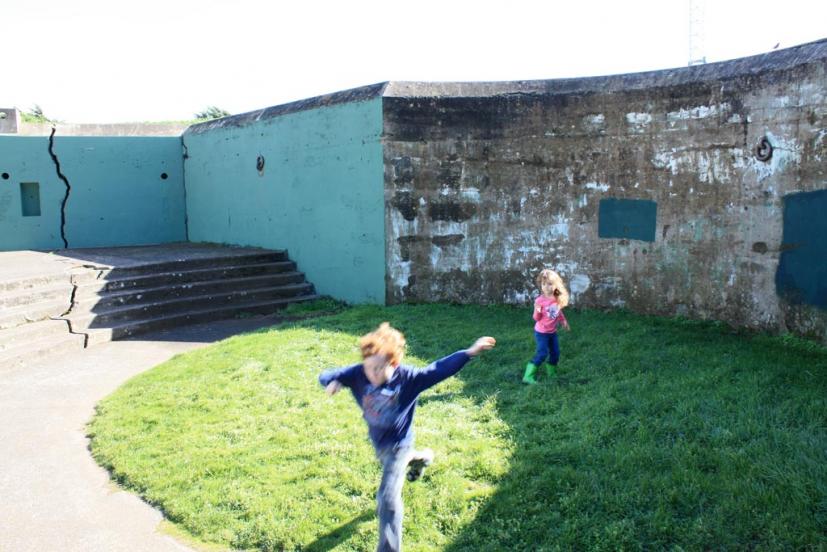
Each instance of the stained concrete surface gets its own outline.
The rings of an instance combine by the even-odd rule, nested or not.
[[[0,552],[78,551],[82,552],[151,551],[155,552],[191,550],[191,548],[158,531],[162,514],[129,492],[118,490],[110,481],[107,472],[96,464],[89,453],[85,427],[93,415],[95,404],[130,378],[180,353],[195,349],[231,335],[268,326],[278,322],[272,317],[224,321],[149,334],[136,339],[104,343],[72,354],[13,369],[0,369]]]

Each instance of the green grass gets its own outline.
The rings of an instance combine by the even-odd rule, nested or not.
[[[267,550],[374,550],[376,539],[374,494],[380,475],[357,407],[347,392],[327,398],[315,378],[321,370],[358,361],[357,337],[386,319],[405,332],[409,343],[408,362],[420,365],[467,346],[481,334],[496,336],[498,347],[473,361],[459,374],[422,395],[416,417],[417,443],[435,449],[438,458],[420,482],[404,486],[406,550],[460,550],[825,549],[827,542],[827,349],[795,339],[733,333],[720,325],[593,311],[568,312],[573,331],[561,334],[562,357],[558,379],[527,388],[519,383],[522,367],[534,352],[529,308],[424,305],[384,308],[363,306],[239,337],[176,358],[132,380],[102,402],[89,429],[94,457],[121,483],[163,510],[170,520],[197,538],[231,547]]]

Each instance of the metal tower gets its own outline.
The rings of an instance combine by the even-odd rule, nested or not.
[[[705,50],[705,31],[704,27],[706,6],[706,0],[689,0],[689,66],[706,63]]]

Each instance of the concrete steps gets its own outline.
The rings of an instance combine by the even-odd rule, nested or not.
[[[312,294],[312,286],[306,282],[258,289],[238,289],[221,293],[215,293],[200,295],[189,295],[167,298],[155,302],[142,301],[129,305],[100,308],[96,305],[91,308],[78,310],[73,306],[71,313],[63,318],[70,321],[73,331],[78,332],[86,329],[119,325],[124,322],[152,319],[174,314],[202,310],[218,310],[238,304],[255,303],[265,303],[269,301],[287,300]]]
[[[39,321],[21,324],[13,327],[8,328],[0,332],[0,353],[13,349],[21,345],[35,341],[42,338],[59,338],[68,334],[68,323],[63,320],[57,320],[47,319]]]
[[[140,252],[150,260],[106,264],[90,263],[68,268],[62,274],[33,277],[18,281],[0,281],[0,368],[73,350],[104,341],[129,337],[152,331],[251,314],[271,314],[292,303],[317,299],[314,289],[284,251],[244,250],[216,247],[214,251],[200,249],[198,255],[187,256],[187,250],[173,260],[167,255],[154,263],[145,249]],[[117,259],[118,248],[112,248],[112,258]]]
[[[173,283],[181,284],[223,279],[231,279],[252,276],[262,276],[295,271],[296,267],[295,263],[288,261],[277,261],[273,262],[249,264],[237,264],[220,267],[201,267],[192,269],[181,267],[177,271],[155,272],[145,272],[134,275],[125,275],[119,270],[101,270],[99,276],[92,272],[77,273],[72,275],[72,282],[82,288],[84,292],[99,292],[132,289],[140,289],[163,286]]]
[[[59,317],[69,309],[71,305],[71,285],[67,290],[66,294],[63,298],[40,302],[34,302],[4,309],[0,313],[0,331],[15,327],[20,325]]]
[[[0,371],[6,368],[11,368],[40,360],[83,349],[86,345],[86,336],[77,334],[67,333],[67,327],[65,321],[56,321],[61,323],[63,327],[63,333],[54,335],[38,336],[34,339],[20,343],[5,349],[0,349]]]
[[[216,309],[212,308],[200,310],[193,310],[123,323],[106,327],[92,327],[81,330],[88,335],[88,345],[129,337],[155,331],[186,325],[202,323],[245,315],[270,314],[284,308],[290,304],[318,299],[319,295],[307,295],[298,297],[259,302],[247,302],[235,304]]]

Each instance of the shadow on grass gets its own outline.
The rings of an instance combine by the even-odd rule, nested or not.
[[[533,353],[533,339],[524,309],[501,307],[459,307],[444,305],[423,305],[360,310],[357,314],[303,322],[305,327],[363,333],[386,319],[406,334],[410,354],[430,361],[469,345],[479,335],[494,335],[499,345],[457,374],[465,382],[462,394],[478,404],[495,397],[499,419],[507,424],[514,449],[509,472],[496,484],[497,489],[445,549],[449,551],[586,549],[693,548],[797,548],[827,545],[824,531],[827,471],[825,464],[824,398],[827,394],[827,350],[755,334],[736,334],[720,325],[638,316],[623,312],[571,311],[572,332],[561,334],[561,359],[558,378],[529,387],[519,384],[521,369]],[[455,400],[454,392],[423,396],[419,405],[427,409],[429,402]],[[372,511],[356,519],[369,519]]]
[[[327,552],[347,541],[355,534],[359,525],[375,518],[375,511],[368,510],[346,523],[319,537],[304,549],[308,552]]]

